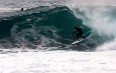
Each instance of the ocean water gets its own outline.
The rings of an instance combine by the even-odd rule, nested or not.
[[[115,63],[116,49],[115,47],[116,43],[115,37],[116,29],[115,30],[116,26],[115,16],[116,8],[113,1],[109,1],[107,2],[98,0],[96,3],[91,4],[89,0],[84,3],[84,1],[77,0],[79,1],[71,0],[68,1],[64,0],[59,1],[57,0],[25,0],[27,1],[22,0],[18,1],[14,0],[5,0],[0,2],[0,40],[0,73],[78,73],[76,72],[83,73],[99,73],[97,72],[106,73],[115,73],[116,71],[116,61]],[[84,36],[86,37],[85,40],[74,45],[70,44],[73,42],[77,40],[75,36],[72,36],[72,32],[74,32],[74,26],[81,27],[83,28]],[[23,9],[24,7],[24,11],[20,11],[22,7]]]

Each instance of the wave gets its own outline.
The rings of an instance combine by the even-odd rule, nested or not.
[[[95,50],[95,47],[106,41],[107,41],[112,38],[105,35],[100,35],[89,27],[83,24],[83,20],[79,18],[76,17],[82,14],[77,14],[77,16],[74,13],[69,7],[63,6],[41,6],[36,8],[31,9],[21,12],[22,11],[11,13],[4,13],[4,14],[0,19],[0,47],[3,48],[23,48],[45,50],[70,50],[68,49],[75,50],[85,50],[83,51],[89,50],[91,51]],[[73,27],[75,26],[79,27],[83,27],[84,34],[90,31],[92,31],[86,36],[90,35],[86,39],[78,44],[74,45],[71,45],[72,42],[76,40],[75,37],[72,36],[72,32],[74,31]],[[80,13],[82,13],[81,11]]]

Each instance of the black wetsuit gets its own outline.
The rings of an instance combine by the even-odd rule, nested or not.
[[[24,8],[21,8],[21,11],[24,11]]]
[[[75,32],[74,30],[73,34],[77,32],[79,33],[75,35],[77,36],[76,37],[79,39],[79,38],[84,36],[82,36],[83,34],[82,28],[73,27],[75,28]]]

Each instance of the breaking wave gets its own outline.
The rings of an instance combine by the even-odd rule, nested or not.
[[[93,51],[98,45],[102,44],[107,41],[111,40],[113,38],[112,35],[100,34],[100,32],[96,32],[97,28],[91,25],[90,19],[93,19],[87,17],[93,16],[94,12],[91,14],[89,14],[90,12],[85,11],[89,9],[83,7],[79,7],[73,8],[65,6],[41,6],[36,8],[31,9],[21,12],[17,12],[5,14],[0,20],[0,47],[5,49],[8,48],[26,48],[30,49],[49,50],[70,50],[84,50],[84,51],[88,50]],[[73,45],[71,45],[72,42],[76,40],[74,36],[72,36],[72,32],[74,31],[73,26],[82,27],[85,34],[86,32],[87,34],[85,37],[87,37],[87,38],[83,41],[77,44]],[[101,27],[101,31],[102,29],[104,33],[104,31]],[[89,36],[88,38],[87,36]]]

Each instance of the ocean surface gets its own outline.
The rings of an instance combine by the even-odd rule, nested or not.
[[[62,1],[55,0],[25,0],[27,1],[22,0],[18,1],[14,0],[5,0],[0,2],[0,55],[0,73],[78,73],[99,73],[97,72],[104,73],[115,73],[116,71],[116,64],[115,60],[116,52],[116,47],[115,49],[116,41],[115,39],[116,35],[116,20],[115,22],[116,16],[116,8],[115,6],[107,5],[99,5],[99,3],[96,5],[87,4],[85,5],[81,5],[76,1],[71,1],[61,0]],[[82,41],[76,44],[70,44],[73,42],[77,40],[77,39],[74,34],[72,37],[72,33],[74,32],[74,26],[81,27],[84,33],[84,35],[85,39]],[[24,8],[24,11],[21,11],[21,8]]]

